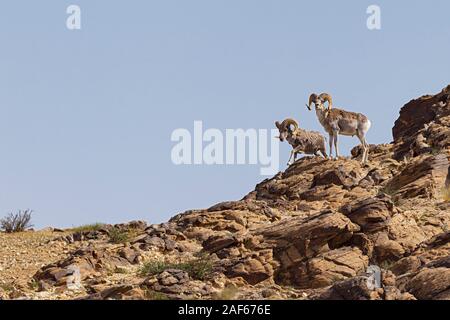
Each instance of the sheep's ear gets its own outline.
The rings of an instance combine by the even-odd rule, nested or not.
[[[275,124],[278,129],[280,128],[280,122],[278,121],[276,121]]]

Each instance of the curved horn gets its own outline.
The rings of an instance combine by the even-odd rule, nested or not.
[[[318,97],[324,101],[327,101],[329,105],[328,104],[328,109],[329,111],[332,107],[332,99],[331,95],[330,95],[326,93],[323,93]]]
[[[299,127],[299,125],[297,121],[293,119],[289,118],[285,120],[284,120],[281,125],[282,128],[287,128],[291,126],[292,124],[294,127],[294,131],[298,129]]]
[[[317,94],[313,93],[314,94],[311,94],[309,98],[309,102],[307,106],[307,107],[311,112],[311,105],[317,98],[318,97]]]

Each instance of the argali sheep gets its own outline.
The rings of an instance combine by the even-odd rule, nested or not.
[[[310,97],[307,107],[311,112],[311,106],[314,102],[317,117],[320,123],[329,135],[330,157],[332,156],[333,143],[336,151],[336,157],[339,157],[338,139],[338,135],[351,136],[357,136],[361,143],[363,150],[362,164],[367,164],[369,153],[369,146],[366,140],[366,135],[371,126],[371,121],[363,114],[333,108],[332,102],[332,98],[329,94],[325,93],[318,95],[313,93]],[[324,106],[327,101],[328,103],[328,107]]]
[[[293,119],[286,119],[281,123],[276,120],[275,124],[278,129],[280,134],[277,138],[279,138],[282,143],[285,139],[293,148],[288,164],[288,165],[292,165],[295,161],[297,157],[297,154],[309,154],[319,156],[326,158],[327,157],[326,148],[326,142],[324,136],[318,132],[312,131],[307,131],[300,128],[297,122]]]

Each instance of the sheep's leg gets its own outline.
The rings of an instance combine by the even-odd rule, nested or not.
[[[338,132],[334,132],[334,143],[336,155],[336,159],[338,159],[340,155],[339,153],[338,142],[338,137],[339,133]]]
[[[325,159],[328,159],[328,155],[326,149],[326,143],[327,142],[323,141],[323,144],[321,149],[319,149]]]
[[[361,145],[363,149],[362,161],[361,162],[362,164],[366,164],[368,160],[368,156],[369,150],[368,144],[364,136],[358,132],[357,136],[361,143]]]
[[[296,162],[298,153],[296,152],[294,152],[294,156],[292,164],[293,163],[295,163]]]
[[[330,159],[333,159],[332,153],[333,149],[334,138],[333,134],[329,134],[329,143],[330,151],[329,156],[330,154]]]
[[[289,167],[292,163],[292,161],[291,161],[294,156],[295,152],[295,150],[294,148],[291,152],[291,154],[287,164]]]
[[[363,152],[362,163],[365,164],[367,163],[368,153],[368,148],[366,143],[364,139],[363,150]]]
[[[365,153],[364,164],[366,164],[368,160],[370,147],[369,148],[369,144],[368,144],[366,139],[364,137],[365,147]]]
[[[302,154],[304,152],[300,149],[296,148],[294,148],[291,153],[291,157],[288,163],[289,166],[296,162],[297,156],[298,154]],[[291,161],[292,159],[293,157],[293,161]]]

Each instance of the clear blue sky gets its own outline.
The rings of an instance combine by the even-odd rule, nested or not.
[[[446,0],[422,1],[388,1],[208,0],[112,1],[106,0],[36,1],[2,0],[0,19],[0,215],[19,209],[35,209],[34,223],[38,226],[72,226],[99,221],[112,223],[138,219],[159,223],[187,209],[208,207],[216,202],[241,198],[260,181],[259,166],[173,166],[170,157],[172,131],[177,128],[192,128],[193,120],[203,120],[205,126],[215,128],[272,128],[274,121],[292,115],[307,129],[322,130],[313,113],[308,113],[304,105],[310,92],[328,91],[333,94],[336,105],[368,114],[374,124],[367,138],[370,143],[390,142],[392,126],[400,107],[410,100],[423,94],[437,92],[450,82],[450,2]],[[366,27],[366,7],[376,3],[382,8],[382,31],[369,31]],[[69,31],[66,27],[66,7],[75,3],[82,8],[82,31]],[[359,141],[343,137],[341,150],[345,155]],[[288,160],[289,146],[281,145],[282,165]]]

